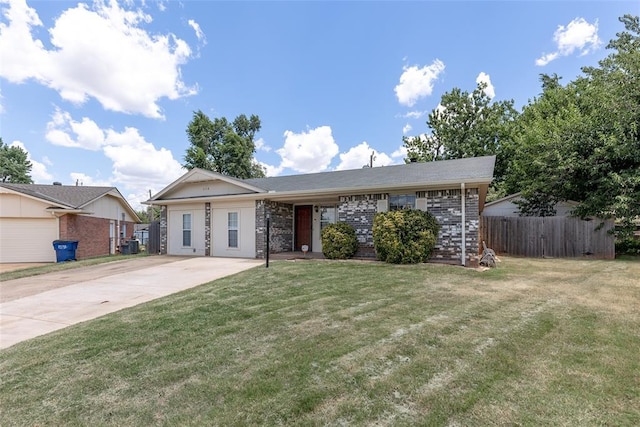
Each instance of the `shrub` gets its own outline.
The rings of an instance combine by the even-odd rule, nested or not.
[[[323,228],[321,235],[323,255],[327,258],[332,259],[346,259],[352,257],[356,252],[358,248],[358,242],[354,228],[348,224],[343,222],[339,222],[334,224],[330,224]]]
[[[429,259],[437,241],[437,237],[440,227],[433,215],[427,212],[412,209],[386,212],[375,214],[373,226],[373,237],[377,259],[390,263],[401,264],[407,264],[425,262]]]
[[[640,238],[628,237],[621,239],[617,240],[615,244],[615,249],[616,255],[640,255]]]

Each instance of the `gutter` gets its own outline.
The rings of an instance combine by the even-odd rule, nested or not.
[[[68,214],[92,215],[95,212],[84,211],[86,210],[80,209],[75,209],[53,208],[47,208],[47,211],[54,215],[58,217]]]

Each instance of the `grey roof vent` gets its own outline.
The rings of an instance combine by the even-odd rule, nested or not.
[[[52,185],[61,186],[62,186],[62,183],[57,181],[56,181],[52,183],[54,184]]]

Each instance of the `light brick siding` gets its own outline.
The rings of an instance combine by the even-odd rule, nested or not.
[[[266,222],[267,214],[270,214],[270,229],[269,233],[270,243],[270,253],[289,252],[293,250],[293,243],[294,233],[293,229],[294,217],[294,206],[291,204],[269,201],[259,200],[256,203],[256,258],[264,258],[266,255]]]
[[[426,200],[427,211],[434,215],[441,227],[432,259],[439,261],[460,263],[461,259],[462,231],[462,219],[461,190],[457,189],[426,191],[427,202]],[[479,197],[477,188],[466,189],[465,208],[466,227],[465,240],[466,261],[469,266],[477,264],[479,225]]]
[[[166,255],[168,250],[168,244],[167,246],[168,241],[167,224],[168,223],[167,218],[167,206],[161,206],[160,215],[160,254]]]
[[[206,201],[205,206],[205,256],[211,256],[211,241],[212,229],[211,224],[212,226],[211,215],[211,203]]]
[[[426,210],[434,215],[441,227],[432,260],[457,264],[461,262],[462,226],[461,190],[457,189],[449,190],[425,191],[417,193],[418,197],[426,197]],[[340,202],[338,206],[338,221],[348,223],[354,227],[359,242],[359,246],[356,257],[375,257],[375,251],[373,241],[373,218],[377,212],[378,200],[386,198],[385,194],[367,194],[340,197]],[[477,188],[466,189],[465,216],[466,220],[465,249],[465,257],[467,265],[476,265],[477,261],[479,242],[479,215],[478,208],[479,198]]]
[[[378,200],[385,197],[385,195],[379,194],[366,194],[364,195],[341,196],[338,208],[338,221],[347,223],[354,227],[359,245],[355,257],[375,257],[375,253],[373,241],[373,219],[377,211]]]
[[[60,240],[78,240],[78,246],[76,252],[76,258],[80,259],[98,256],[110,255],[110,239],[109,235],[110,223],[110,219],[98,218],[88,216],[67,214],[60,217]],[[134,229],[134,222],[120,222],[120,224],[126,224],[126,234],[125,239],[128,240],[132,238]],[[118,238],[116,237],[116,246],[118,243]]]

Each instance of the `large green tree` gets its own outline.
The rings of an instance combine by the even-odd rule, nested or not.
[[[27,152],[20,147],[16,146],[10,146],[4,143],[0,137],[0,177],[2,182],[19,183],[33,183],[31,176],[32,163],[28,159]]]
[[[184,167],[188,169],[199,168],[213,171],[233,177],[245,179],[265,176],[264,170],[254,159],[255,148],[254,137],[261,127],[261,123],[258,115],[252,115],[248,117],[243,114],[235,118],[233,122],[229,122],[225,117],[211,119],[199,109],[194,115],[186,130],[190,144],[190,146],[186,151]]]
[[[561,200],[574,200],[580,202],[574,213],[581,217],[595,216],[604,218],[615,217],[630,229],[632,221],[640,216],[640,24],[637,16],[626,15],[620,19],[626,29],[606,46],[614,51],[595,67],[583,67],[583,75],[565,86],[560,85],[558,76],[542,76],[543,94],[528,103],[518,121],[514,149],[508,172],[507,187],[512,191],[521,191],[526,200],[520,207],[525,214],[540,215],[550,214],[554,203]]]
[[[511,140],[512,124],[519,113],[513,108],[514,101],[494,101],[486,92],[487,84],[481,81],[471,93],[457,88],[442,95],[439,107],[431,111],[426,123],[430,130],[430,134],[402,138],[407,151],[407,161],[414,159],[418,161],[428,161],[492,155],[497,155],[495,174],[497,184],[502,181],[506,168],[508,142]]]

